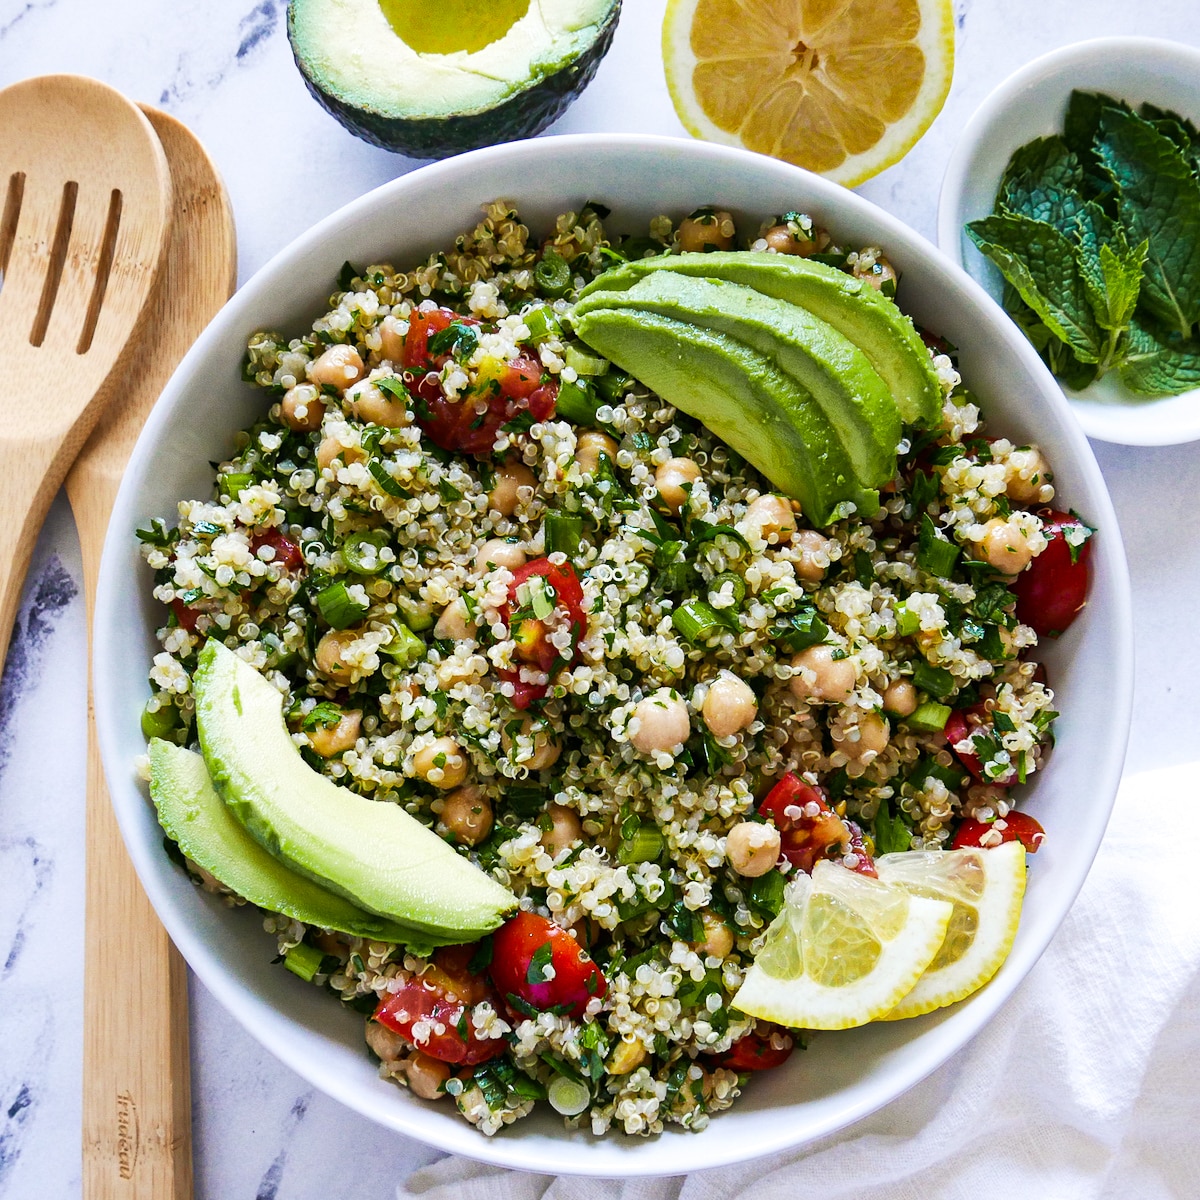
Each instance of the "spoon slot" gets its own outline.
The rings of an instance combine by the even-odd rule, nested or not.
[[[3,213],[0,219],[0,288],[2,288],[7,271],[21,209],[25,183],[25,176],[23,172],[16,172],[9,179]]]
[[[64,185],[57,223],[41,297],[30,336],[30,344],[39,349],[44,341],[57,296],[66,259],[79,188],[77,182],[71,181]]]
[[[112,189],[107,219],[97,265],[97,272],[88,308],[77,348],[77,354],[86,354],[91,345],[110,276],[121,219],[123,197],[120,189]]]

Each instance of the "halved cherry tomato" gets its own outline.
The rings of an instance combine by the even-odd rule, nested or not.
[[[593,997],[604,997],[607,981],[583,948],[566,930],[537,914],[522,910],[493,934],[493,955],[489,970],[492,981],[504,1000],[520,1015],[528,1015],[527,1009],[553,1012],[579,1018]]]
[[[1067,530],[1087,530],[1083,522],[1072,515],[1046,508],[1037,512],[1049,544],[1013,582],[1012,588],[1017,597],[1016,614],[1021,622],[1032,627],[1039,636],[1057,637],[1070,626],[1086,602],[1090,571],[1088,564],[1091,546],[1089,539],[1074,547],[1065,539]]]
[[[947,742],[962,765],[977,781],[997,787],[1008,787],[1017,782],[1017,772],[1014,766],[1000,778],[992,779],[984,773],[982,763],[978,755],[973,752],[955,750],[955,745],[971,735],[978,728],[987,722],[986,709],[980,704],[965,709],[952,711],[943,729]]]
[[[497,1007],[494,993],[487,978],[469,973],[467,965],[477,947],[468,945],[443,948],[435,953],[433,963],[422,975],[411,978],[396,993],[385,993],[374,1014],[375,1019],[402,1036],[419,1050],[445,1063],[473,1065],[495,1058],[507,1049],[504,1038],[479,1038],[470,1013],[474,1005],[487,1000]]]
[[[196,625],[201,614],[201,610],[187,606],[180,599],[173,599],[169,604],[175,615],[179,626],[189,633],[195,632]]]
[[[282,566],[285,571],[294,571],[304,566],[304,558],[300,546],[277,529],[273,528],[256,532],[250,540],[251,553],[257,555],[258,550],[264,546],[269,546],[276,552],[272,561]]]
[[[769,1069],[779,1066],[789,1058],[794,1048],[794,1042],[790,1034],[781,1027],[768,1025],[760,1021],[756,1030],[745,1035],[732,1045],[728,1051],[716,1058],[716,1065],[741,1073]],[[772,1038],[785,1040],[786,1045],[782,1047],[772,1045]]]
[[[856,845],[850,828],[829,806],[821,792],[792,773],[787,773],[770,791],[759,807],[759,814],[770,819],[779,831],[781,839],[781,855],[798,868],[810,873],[818,860],[828,856],[828,852],[836,847],[854,851],[858,858],[857,872],[875,876],[874,865],[861,840],[861,831]],[[810,805],[816,805],[818,810],[813,816],[804,811]],[[799,810],[799,815],[789,814],[788,809]]]
[[[466,324],[479,324],[471,319],[461,317],[452,310],[444,308],[428,311],[415,310],[410,316],[403,352],[403,366],[409,370],[428,370],[435,362],[428,349],[429,337],[447,328],[456,321]]]
[[[986,835],[993,831],[1000,834],[1002,842],[1020,841],[1029,853],[1035,853],[1045,837],[1045,830],[1036,819],[1024,813],[1015,810],[1009,812],[1006,817],[997,819],[996,823],[987,823],[968,818],[962,821],[951,844],[953,849],[982,846]],[[1002,820],[1005,827],[999,828]]]
[[[558,666],[574,666],[579,656],[579,644],[587,628],[587,616],[582,607],[583,591],[577,575],[569,563],[554,564],[546,557],[526,563],[515,571],[508,590],[508,601],[501,609],[501,614],[517,645],[516,656],[523,662],[547,674],[553,673]],[[569,653],[561,653],[550,640],[550,630],[545,621],[529,615],[514,617],[519,611],[518,589],[533,577],[541,577],[553,591],[556,613],[565,616],[571,631],[572,644]],[[514,685],[513,705],[523,711],[546,694],[549,684],[533,684],[521,680],[519,670],[502,670],[497,674]]]

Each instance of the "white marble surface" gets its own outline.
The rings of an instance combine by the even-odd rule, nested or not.
[[[0,1197],[10,1200],[68,1199],[80,1193],[79,1132],[82,849],[85,689],[85,640],[77,543],[68,508],[58,500],[41,537],[0,694]],[[304,228],[356,195],[415,165],[353,139],[310,100],[290,59],[282,0],[0,0],[0,86],[37,73],[80,72],[103,78],[138,100],[158,104],[189,124],[207,145],[225,176],[237,215],[243,280]],[[327,1100],[261,1049],[194,983],[192,1009],[197,1195],[204,1200],[319,1200],[346,1195],[347,1177],[362,1200],[383,1200],[432,1151],[387,1132]],[[1200,447],[1136,449],[1094,446],[1113,493],[1133,576],[1139,678],[1128,770],[1200,758],[1200,645],[1196,599],[1200,590]],[[864,186],[861,192],[932,238],[938,185],[951,147],[978,102],[1006,75],[1043,51],[1084,38],[1112,34],[1157,35],[1200,45],[1200,11],[1193,0],[1164,0],[1137,7],[1126,0],[957,0],[957,72],[947,106],[928,134],[903,162]],[[662,79],[657,32],[665,0],[627,0],[616,42],[592,86],[554,131],[620,130],[681,134]]]

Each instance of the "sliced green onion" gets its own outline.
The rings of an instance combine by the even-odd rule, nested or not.
[[[919,614],[908,609],[905,604],[902,602],[896,606],[896,613],[897,629],[900,636],[912,636],[920,630],[920,618]]]
[[[589,1089],[583,1084],[560,1074],[549,1085],[547,1095],[550,1106],[559,1114],[569,1117],[577,1116],[587,1110],[591,1103],[591,1094]]]
[[[949,578],[961,549],[940,533],[928,515],[923,515],[918,540],[917,565],[930,574],[943,578]]]
[[[909,716],[903,719],[909,728],[922,732],[941,732],[944,728],[951,713],[951,707],[931,701],[923,701]]]
[[[547,298],[554,299],[562,298],[571,288],[572,282],[569,265],[555,250],[547,249],[534,269],[535,283],[540,293]]]
[[[219,493],[227,495],[233,500],[238,499],[243,489],[253,486],[254,480],[253,474],[242,472],[232,472],[220,476],[218,482]]]
[[[739,607],[744,603],[747,592],[747,588],[744,578],[738,573],[731,571],[725,571],[714,577],[709,588],[710,592],[720,592],[726,583],[731,584],[735,605]]]
[[[426,653],[426,643],[405,625],[395,622],[393,626],[394,631],[391,640],[380,649],[401,668],[407,668],[421,659]]]
[[[694,643],[704,641],[718,630],[727,628],[727,621],[704,600],[692,599],[683,603],[672,612],[672,623],[676,630],[686,639]]]
[[[617,400],[624,392],[631,379],[627,373],[610,367],[610,371],[595,378],[595,386],[605,400],[612,402]]]
[[[695,567],[685,559],[679,559],[668,566],[665,570],[661,571],[658,578],[660,585],[665,593],[672,594],[690,589],[695,581]]]
[[[618,847],[617,854],[618,862],[623,865],[658,861],[665,848],[665,839],[660,829],[651,825],[639,825],[635,833],[630,837],[622,840]]]
[[[521,319],[529,330],[529,341],[535,345],[562,336],[562,326],[557,316],[550,307],[542,305],[529,310],[522,315]]]
[[[352,532],[343,542],[340,549],[348,569],[360,574],[373,575],[382,572],[388,564],[379,557],[379,551],[389,543],[388,534],[382,530]]]
[[[151,700],[143,710],[140,723],[143,736],[147,739],[156,738],[174,740],[172,736],[180,729],[182,713],[176,705],[168,703],[161,703],[155,709],[150,708]]]
[[[566,366],[575,370],[579,375],[588,376],[603,376],[609,369],[610,364],[608,359],[587,352],[583,347],[577,344],[570,344],[565,347],[564,356]]]
[[[551,512],[546,515],[544,523],[544,538],[545,550],[548,555],[559,551],[572,558],[578,550],[582,535],[583,521],[581,516]]]
[[[561,382],[556,399],[555,416],[576,425],[591,426],[595,424],[598,407],[589,384],[585,379],[577,382]]]
[[[408,628],[415,632],[420,633],[430,630],[436,623],[432,608],[428,603],[416,599],[406,594],[402,594],[395,597],[394,602]]]
[[[305,981],[310,983],[318,972],[325,955],[321,950],[303,943],[298,943],[286,952],[284,958],[284,964],[287,969]]]
[[[316,603],[322,617],[334,630],[343,630],[358,622],[368,612],[368,606],[357,601],[349,596],[346,584],[341,580],[321,590],[316,596]]]
[[[923,660],[917,662],[914,667],[912,679],[915,686],[940,700],[944,700],[956,690],[956,683],[952,674],[947,670],[933,666]]]

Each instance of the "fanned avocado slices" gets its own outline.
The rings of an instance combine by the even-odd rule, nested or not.
[[[721,252],[669,255],[632,261],[604,272],[581,291],[580,300],[600,293],[626,291],[648,275],[662,271],[732,282],[798,306],[827,322],[859,347],[886,384],[904,422],[924,426],[938,423],[943,393],[928,352],[911,321],[892,300],[874,289],[870,284],[824,264],[796,256],[750,251]]]
[[[694,417],[759,470],[784,493],[799,500],[809,521],[824,526],[844,515],[844,502],[852,502],[860,512],[872,515],[879,509],[878,494],[858,484],[842,443],[819,405],[797,381],[786,375],[768,359],[731,336],[641,309],[591,307],[574,318],[575,331],[583,340],[682,411]]]
[[[150,741],[150,793],[163,829],[189,859],[238,895],[261,908],[311,925],[377,941],[432,946],[442,941],[360,909],[343,898],[289,869],[260,845],[239,824],[213,786],[202,756],[160,739]]]
[[[901,436],[901,419],[887,387],[862,351],[849,339],[808,310],[735,283],[694,277],[665,270],[647,275],[626,291],[600,291],[577,303],[575,320],[600,309],[637,309],[685,321],[732,337],[762,355],[802,386],[817,403],[843,443],[857,479],[866,487],[879,487],[890,481],[895,471],[897,445]]]

